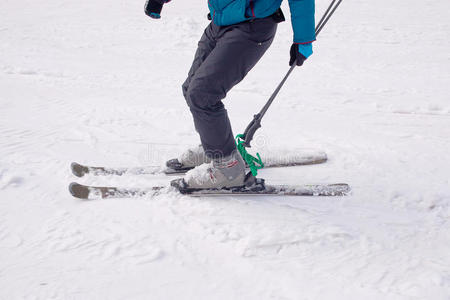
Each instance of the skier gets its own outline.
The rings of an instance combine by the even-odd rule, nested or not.
[[[211,21],[204,31],[197,48],[194,59],[186,80],[182,86],[183,94],[193,116],[195,127],[200,136],[201,145],[185,152],[178,158],[167,162],[167,167],[196,167],[184,177],[185,187],[192,189],[217,189],[244,186],[246,178],[245,173],[245,163],[236,148],[230,122],[222,101],[230,89],[242,80],[261,58],[273,41],[278,23],[285,21],[280,7],[282,0],[208,0],[209,12],[208,17]],[[301,66],[312,53],[312,43],[315,39],[315,0],[289,0],[292,27],[294,32],[293,43],[290,49],[289,66],[295,64]],[[148,0],[145,9],[147,15],[156,19],[160,18],[163,5],[171,0]]]

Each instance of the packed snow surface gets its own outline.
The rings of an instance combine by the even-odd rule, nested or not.
[[[69,173],[71,161],[102,166],[128,166],[159,165],[199,141],[180,88],[187,74],[198,41],[206,24],[206,1],[173,1],[165,6],[160,20],[152,20],[143,14],[143,1],[113,1],[1,0],[0,11],[0,299],[428,299],[450,299],[450,24],[448,0],[344,1],[314,44],[314,53],[303,66],[294,71],[267,114],[253,143],[264,150],[307,148],[325,151],[330,161],[321,165],[262,170],[259,175],[274,184],[332,183],[347,182],[353,187],[350,197],[242,197],[192,198],[174,193],[146,198],[80,201],[71,197],[66,188],[71,181],[97,185],[138,186],[166,185],[172,178],[161,175],[92,177],[77,179]],[[241,133],[286,73],[292,32],[289,21],[279,25],[277,37],[260,63],[229,93],[225,102],[236,134]],[[329,1],[317,1],[317,20]],[[287,0],[282,6],[289,19]]]

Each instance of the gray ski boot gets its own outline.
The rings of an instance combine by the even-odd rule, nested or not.
[[[234,151],[231,155],[220,159],[214,159],[212,162],[203,164],[194,168],[187,173],[184,178],[172,181],[172,185],[180,190],[192,190],[215,189],[241,187],[246,185],[245,165],[244,161],[238,151]]]
[[[166,173],[173,173],[184,172],[202,164],[211,162],[211,158],[207,157],[203,148],[201,144],[197,146],[189,149],[184,152],[177,158],[169,160],[166,163],[167,168]]]

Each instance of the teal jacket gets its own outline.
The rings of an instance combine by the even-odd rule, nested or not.
[[[274,13],[280,7],[282,0],[208,0],[208,4],[213,22],[219,26],[231,25],[255,18],[264,18]],[[315,0],[288,0],[291,13],[291,19],[294,36],[293,43],[304,44],[310,43],[315,40]]]

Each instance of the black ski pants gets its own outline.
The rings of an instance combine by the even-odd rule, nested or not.
[[[231,125],[226,110],[222,101],[230,89],[241,81],[260,59],[273,41],[277,27],[277,23],[272,17],[268,17],[228,26],[218,26],[211,22],[205,30],[199,42],[193,63],[188,74],[188,77],[182,86],[183,94],[192,113],[196,130],[200,136],[201,142],[208,156],[213,157],[229,156],[236,148]]]

